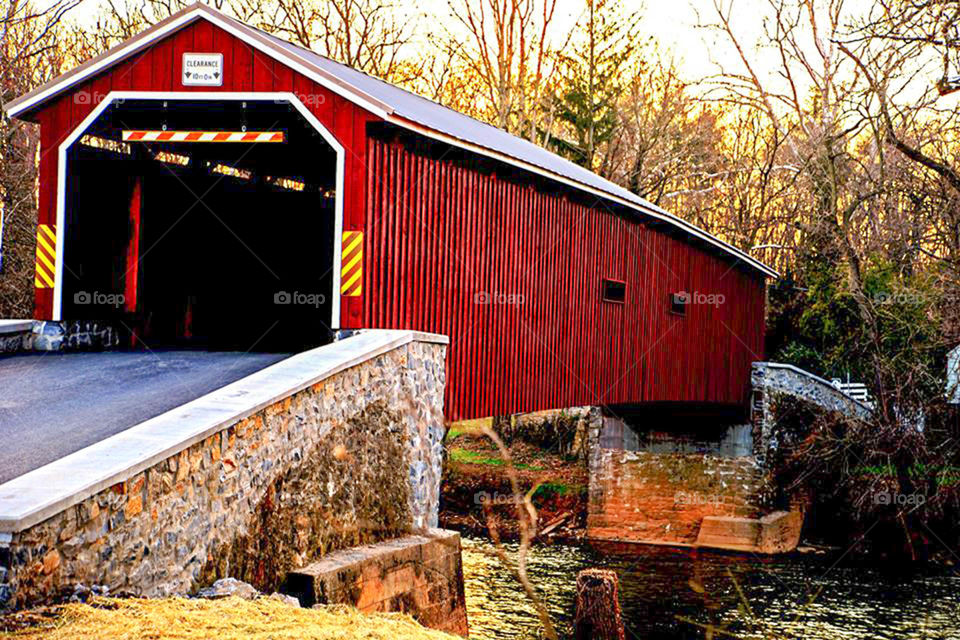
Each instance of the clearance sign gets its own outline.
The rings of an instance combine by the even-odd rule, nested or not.
[[[219,53],[184,53],[182,64],[182,85],[187,86],[223,86],[223,55]]]

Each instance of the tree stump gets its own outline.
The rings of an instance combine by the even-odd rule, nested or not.
[[[576,614],[574,624],[574,640],[624,640],[624,629],[618,595],[618,577],[614,571],[602,569],[584,569],[577,574]]]

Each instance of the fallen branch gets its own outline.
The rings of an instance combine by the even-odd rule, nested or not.
[[[545,536],[552,532],[567,521],[573,513],[567,511],[553,519],[545,525],[543,529],[539,534],[541,536]]]

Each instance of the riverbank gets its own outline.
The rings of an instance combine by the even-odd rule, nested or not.
[[[492,517],[500,537],[505,540],[516,540],[519,536],[515,503],[506,464],[493,442],[482,433],[481,426],[489,421],[476,420],[453,424],[446,437],[446,454],[440,501],[440,526],[473,536],[489,537],[488,514]],[[538,512],[539,524],[538,542],[554,543],[558,542],[577,543],[584,538],[586,517],[588,476],[585,464],[577,458],[516,439],[508,445],[520,488],[524,493],[534,489],[532,501]]]
[[[126,640],[143,638],[189,640],[240,640],[291,637],[318,640],[343,640],[353,638],[371,640],[452,640],[455,636],[424,628],[408,616],[399,614],[363,614],[352,608],[340,606],[305,609],[271,597],[248,600],[236,597],[222,599],[182,598],[147,599],[135,598],[93,598],[88,602],[41,608],[0,616],[0,638],[12,640],[86,640],[90,638],[101,640]]]

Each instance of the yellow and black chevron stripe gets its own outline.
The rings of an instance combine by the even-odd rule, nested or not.
[[[57,243],[55,225],[39,224],[37,233],[35,285],[37,289],[53,288],[55,284]]]
[[[342,235],[341,280],[341,295],[349,297],[361,296],[362,291],[363,232],[359,231],[344,231]]]

